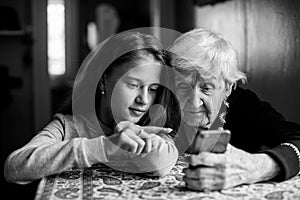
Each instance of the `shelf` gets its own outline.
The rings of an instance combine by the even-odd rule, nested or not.
[[[26,31],[22,30],[13,30],[15,31],[7,30],[0,30],[0,36],[22,36],[26,35]]]

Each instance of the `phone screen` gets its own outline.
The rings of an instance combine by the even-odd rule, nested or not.
[[[195,138],[191,149],[193,154],[197,154],[201,152],[203,152],[224,153],[230,140],[231,134],[229,130],[219,129],[215,130],[202,130],[198,132]]]

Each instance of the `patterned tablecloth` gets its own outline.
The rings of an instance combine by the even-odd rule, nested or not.
[[[195,200],[217,200],[236,199],[259,200],[265,199],[274,200],[286,199],[287,200],[295,199],[300,200],[300,177],[298,176],[286,181],[279,183],[271,182],[248,185],[244,185],[234,188],[217,192],[211,192],[205,193],[188,190],[182,180],[183,175],[182,170],[186,165],[181,158],[172,170],[170,174],[162,178],[145,178],[117,171],[102,165],[94,166],[90,168],[80,169],[72,169],[57,175],[47,177],[41,180],[36,195],[36,200],[80,199],[111,199],[115,200],[120,199],[128,199],[132,200],[137,199],[162,200],[175,199],[186,200],[184,199]]]

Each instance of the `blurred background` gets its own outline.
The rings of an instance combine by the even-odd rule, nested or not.
[[[300,123],[300,5],[300,1],[295,0],[187,0],[23,0],[0,0],[0,89],[1,93],[0,104],[1,165],[2,172],[5,159],[9,153],[25,144],[40,130],[49,122],[71,88],[81,63],[95,45],[111,35],[134,28],[151,26],[167,28],[181,32],[185,32],[196,27],[205,27],[221,33],[230,41],[239,53],[239,64],[241,68],[248,76],[248,82],[244,87],[252,89],[258,94],[261,99],[268,101],[289,120]],[[1,185],[6,193],[13,199],[19,197],[33,199],[38,182],[23,186],[8,184],[1,173]],[[171,35],[166,37],[157,32],[153,33],[162,40],[172,40],[176,37]]]

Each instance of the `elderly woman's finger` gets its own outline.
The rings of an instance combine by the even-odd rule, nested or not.
[[[248,177],[246,176],[250,176],[248,174],[236,173],[234,174],[232,174],[225,180],[223,188],[226,189],[231,188],[238,185],[245,183],[245,181]]]
[[[221,180],[225,178],[224,169],[220,168],[212,167],[198,167],[194,168],[187,168],[183,169],[183,172],[187,178],[195,179],[208,178],[212,178],[219,179]]]
[[[191,155],[187,160],[191,166],[203,165],[206,166],[215,166],[224,167],[226,163],[226,156],[223,154],[218,154],[206,152],[202,152],[200,153],[195,155]]]
[[[234,147],[229,143],[228,142],[226,150],[227,152],[228,153],[233,151],[237,148]]]
[[[223,188],[224,183],[222,180],[216,181],[219,179],[213,178],[209,178],[193,179],[189,178],[185,176],[184,175],[183,180],[186,184],[187,188],[194,190],[207,192],[211,191],[220,190]]]

